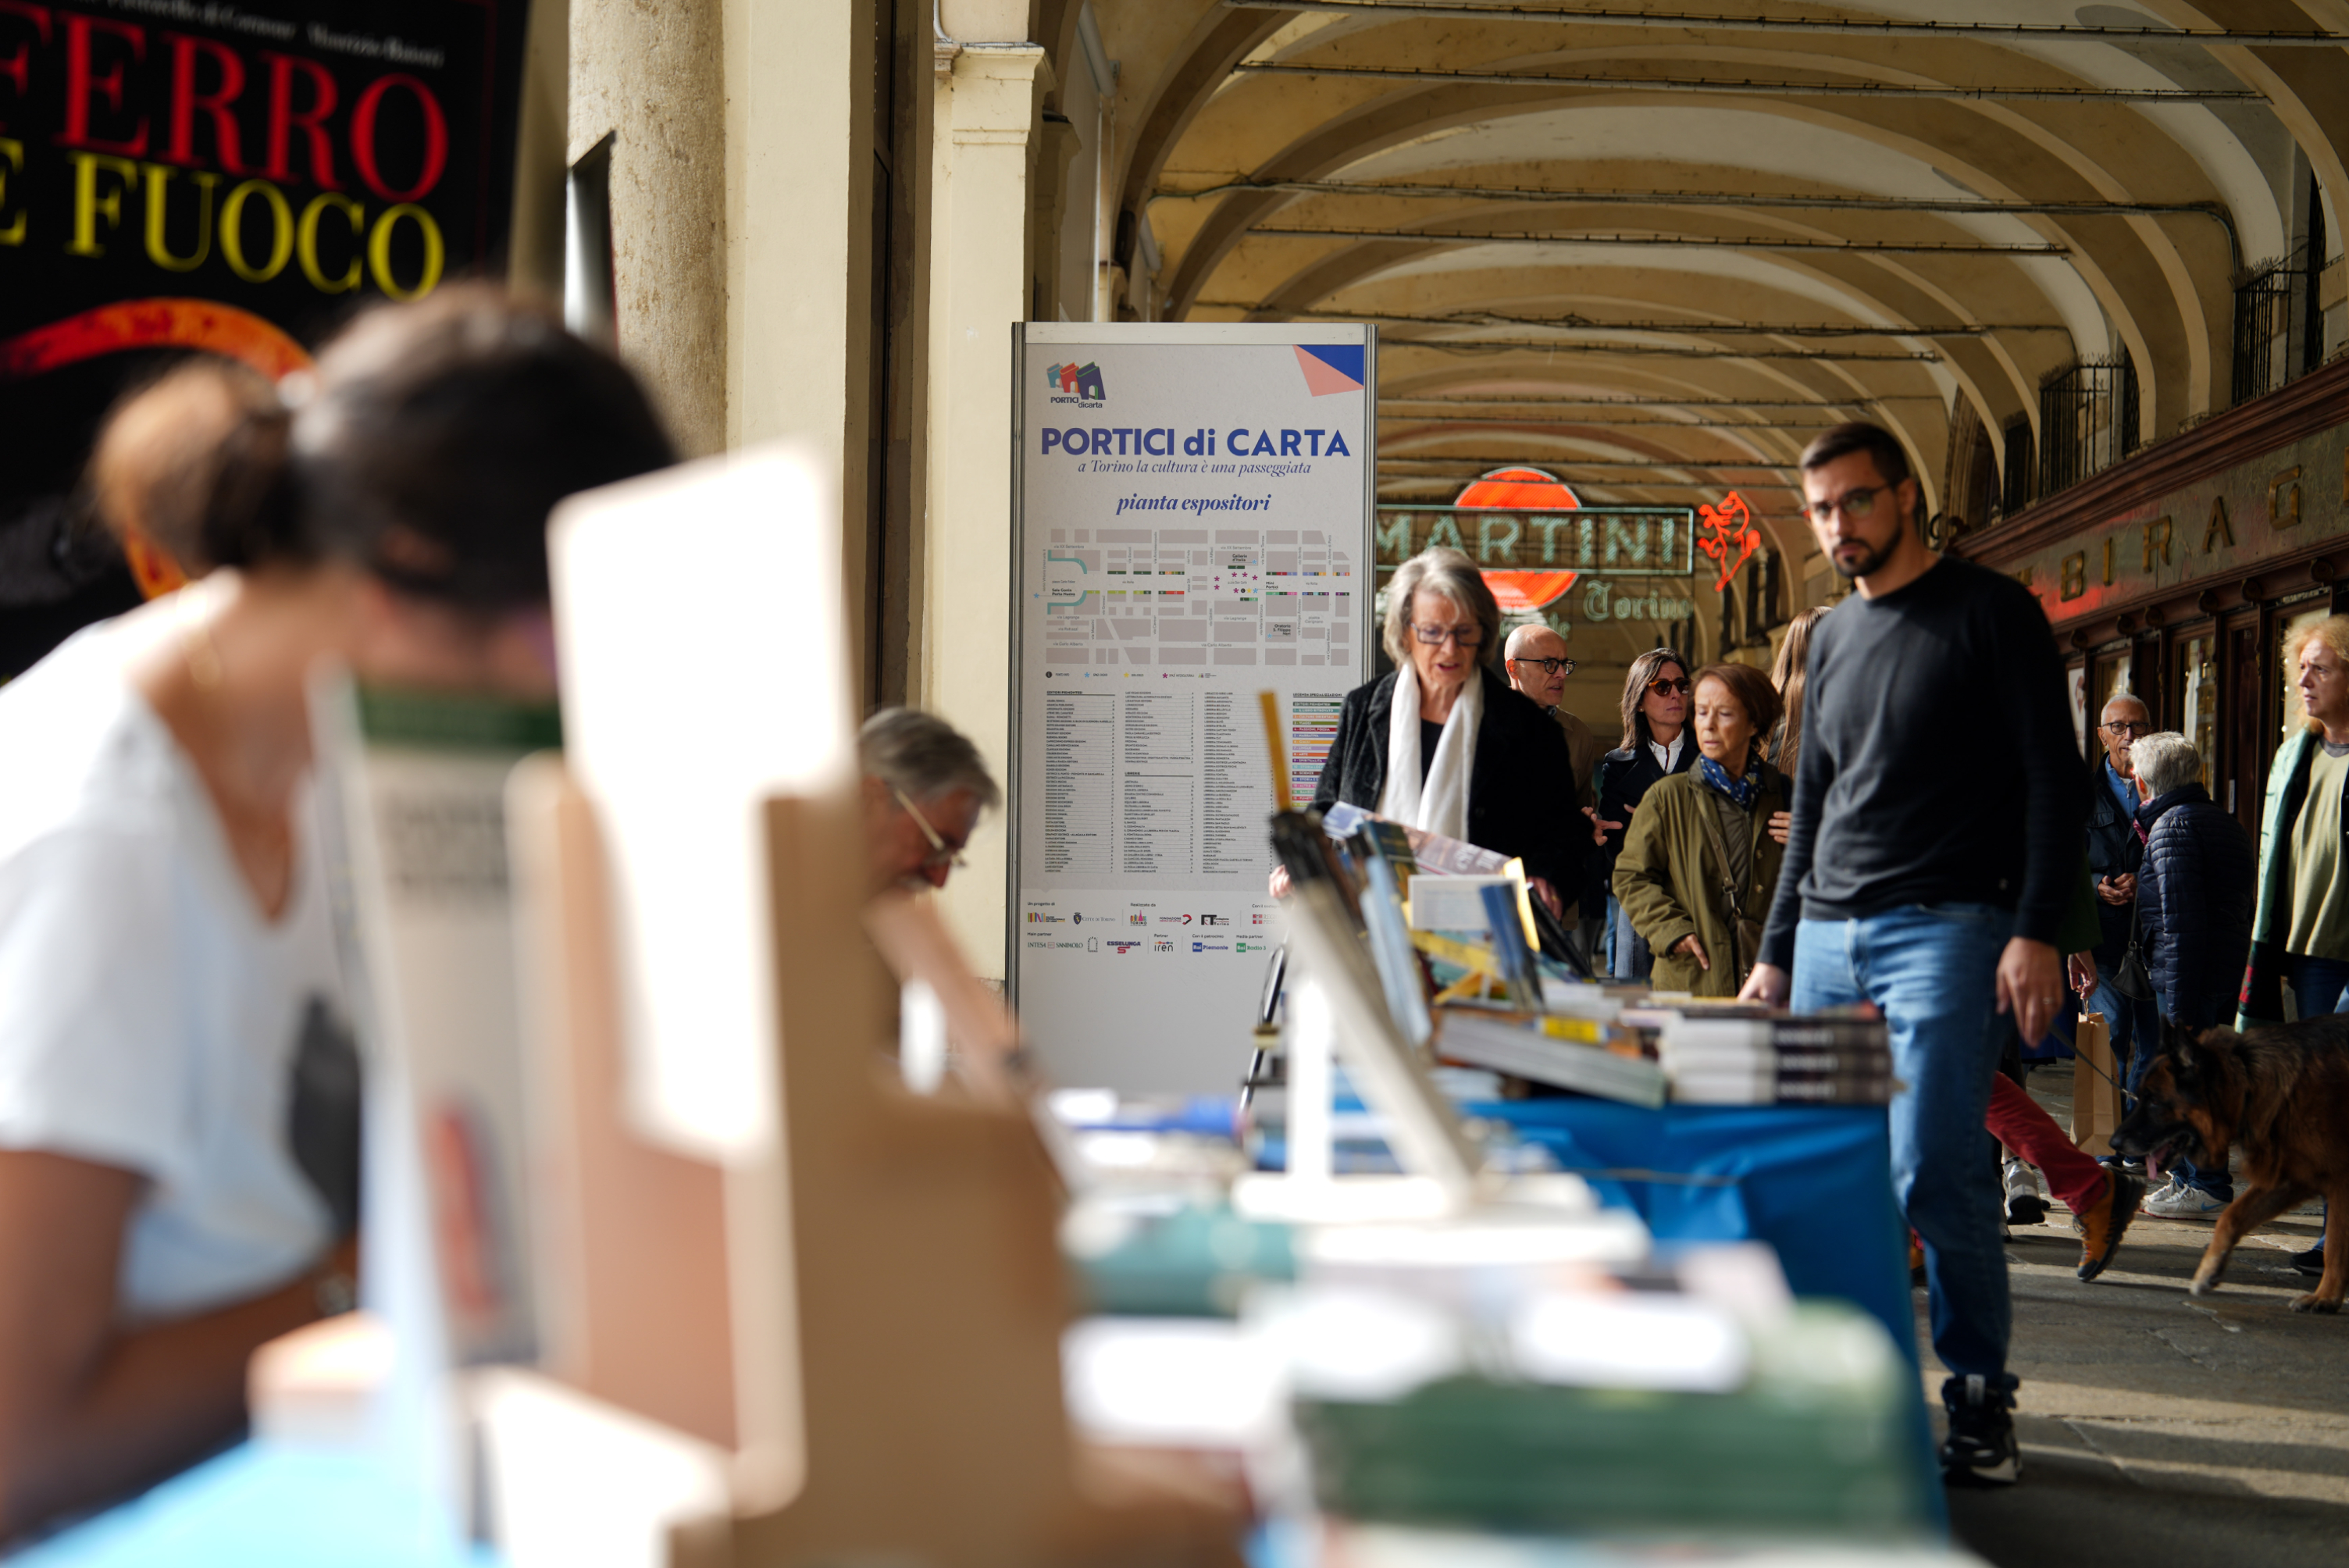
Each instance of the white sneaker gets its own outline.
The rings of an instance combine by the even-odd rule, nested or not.
[[[2145,1200],[2142,1212],[2158,1218],[2193,1220],[2215,1218],[2229,1203],[2199,1189],[2173,1181],[2170,1186]]]
[[[2037,1172],[2026,1162],[2009,1157],[2004,1166],[2005,1217],[2009,1226],[2027,1226],[2039,1224],[2045,1219],[2049,1207],[2039,1184]]]

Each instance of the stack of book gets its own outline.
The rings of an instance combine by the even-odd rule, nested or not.
[[[1658,1056],[1675,1101],[1714,1105],[1788,1103],[1877,1105],[1889,1102],[1895,1088],[1887,1027],[1882,1018],[1835,1017],[1682,1017],[1666,1022],[1660,1032]]]
[[[1528,1017],[1524,1015],[1456,1006],[1440,1009],[1436,1054],[1443,1059],[1573,1091],[1651,1108],[1661,1106],[1666,1097],[1666,1076],[1656,1061],[1643,1058],[1630,1032],[1596,1020],[1554,1016]]]

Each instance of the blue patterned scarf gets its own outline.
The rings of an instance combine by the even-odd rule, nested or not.
[[[1753,769],[1749,769],[1744,779],[1733,779],[1719,762],[1708,757],[1699,758],[1700,774],[1706,785],[1729,798],[1744,810],[1752,810],[1758,792],[1759,783]]]

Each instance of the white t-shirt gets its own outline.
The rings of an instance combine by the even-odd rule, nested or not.
[[[128,678],[128,662],[169,627],[165,604],[83,631],[0,693],[0,1149],[58,1152],[148,1177],[127,1233],[118,1284],[120,1315],[130,1321],[179,1317],[245,1300],[287,1282],[313,1264],[332,1239],[330,1208],[293,1152],[295,1060],[306,1048],[305,1077],[341,1052],[326,1079],[349,1083],[348,1027],[308,791],[296,822],[296,870],[287,906],[274,922],[264,918],[191,760]]]

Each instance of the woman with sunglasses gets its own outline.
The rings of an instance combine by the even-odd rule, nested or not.
[[[1421,552],[1399,567],[1388,588],[1381,642],[1396,671],[1349,693],[1313,803],[1319,809],[1342,801],[1403,823],[1522,860],[1533,892],[1555,916],[1579,883],[1582,849],[1568,820],[1574,817],[1572,763],[1560,728],[1495,669],[1501,649],[1499,608],[1475,565],[1461,552],[1440,548]],[[1286,873],[1275,872],[1273,892],[1286,892]]]
[[[1688,770],[1699,754],[1687,731],[1691,689],[1686,663],[1674,649],[1658,648],[1636,656],[1628,670],[1621,703],[1622,745],[1601,758],[1597,769],[1595,840],[1599,847],[1595,870],[1606,900],[1609,945],[1608,968],[1616,978],[1628,981],[1647,980],[1653,965],[1648,946],[1632,927],[1609,885],[1627,825],[1649,789],[1661,779]]]

